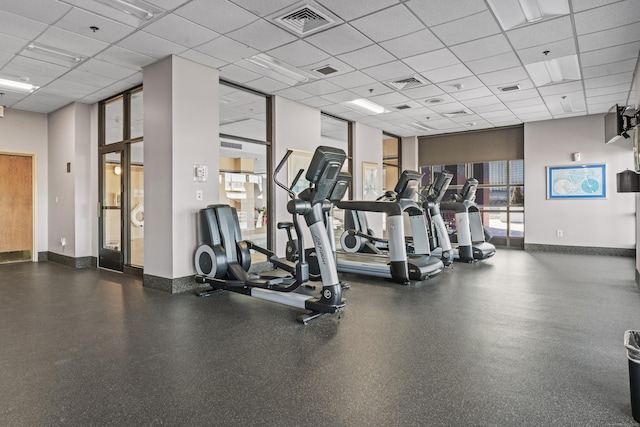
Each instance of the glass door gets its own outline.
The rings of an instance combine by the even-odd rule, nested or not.
[[[101,154],[101,169],[100,192],[101,196],[100,207],[99,236],[100,243],[99,258],[99,266],[123,272],[124,261],[122,248],[123,234],[122,220],[123,188],[123,151],[118,151]]]

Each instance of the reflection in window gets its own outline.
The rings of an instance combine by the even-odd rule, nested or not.
[[[123,97],[119,97],[105,104],[105,117],[104,121],[105,131],[105,144],[110,144],[124,140],[123,125]]]

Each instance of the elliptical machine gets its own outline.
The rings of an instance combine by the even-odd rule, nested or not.
[[[434,255],[440,250],[440,258],[445,267],[451,265],[454,258],[448,232],[440,211],[440,205],[443,198],[454,175],[446,171],[442,171],[437,174],[429,187],[423,194],[424,201],[423,206],[428,219],[430,247]]]
[[[227,205],[212,205],[200,211],[200,233],[203,244],[198,247],[195,256],[196,274],[195,279],[198,283],[209,284],[212,289],[198,293],[203,297],[215,291],[226,290],[311,311],[311,313],[299,316],[298,320],[306,325],[311,320],[327,313],[338,313],[345,305],[342,295],[331,244],[324,222],[323,205],[334,189],[339,172],[346,158],[345,151],[336,148],[320,146],[315,151],[305,177],[312,185],[297,195],[275,178],[293,151],[288,151],[275,170],[273,182],[287,191],[292,199],[287,203],[287,211],[291,213],[300,247],[304,247],[299,218],[303,216],[311,234],[316,254],[321,278],[323,285],[320,298],[294,292],[309,279],[309,268],[304,251],[300,251],[295,262],[280,258],[272,251],[242,239],[235,209]],[[263,253],[277,269],[256,274],[248,273],[251,260],[250,249]]]

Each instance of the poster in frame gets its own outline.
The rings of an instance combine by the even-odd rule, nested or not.
[[[362,189],[363,193],[363,200],[376,200],[379,195],[378,182],[378,163],[366,162],[362,161],[363,185]]]
[[[547,199],[607,199],[606,188],[607,184],[606,179],[606,164],[584,164],[586,165],[547,166]]]

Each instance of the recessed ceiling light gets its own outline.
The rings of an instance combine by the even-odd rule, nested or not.
[[[297,68],[276,59],[265,54],[258,54],[245,59],[243,66],[263,75],[270,77],[287,84],[293,85],[307,82],[311,80],[316,80],[317,78]]]
[[[21,82],[5,79],[0,79],[0,88],[10,91],[24,93],[30,93],[40,88],[39,87],[25,82]]]
[[[358,99],[350,101],[343,103],[343,104],[358,111],[363,112],[369,114],[380,114],[386,111],[384,107],[366,99]]]
[[[83,59],[82,57],[74,53],[64,50],[41,44],[30,43],[27,47],[27,50],[39,54],[63,60],[72,63],[80,63]]]
[[[489,5],[500,24],[505,31],[524,25],[537,22],[554,17],[569,14],[570,12],[568,0],[488,0]]]
[[[157,15],[162,12],[162,10],[142,0],[94,0],[100,3],[104,4],[125,13],[133,16],[141,20],[146,21],[153,19]]]
[[[547,60],[525,65],[525,67],[535,85],[540,86],[581,79],[578,59],[577,55],[570,55],[564,57]]]

